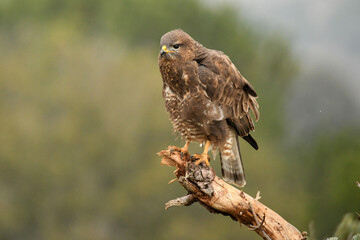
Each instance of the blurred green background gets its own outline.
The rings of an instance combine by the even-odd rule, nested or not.
[[[247,11],[227,3],[191,0],[127,1],[65,0],[61,1],[43,0],[1,0],[0,6],[0,239],[209,239],[260,239],[257,235],[229,218],[211,214],[199,205],[164,210],[164,202],[187,193],[177,183],[167,184],[173,177],[172,169],[160,165],[160,158],[155,154],[169,145],[183,146],[183,142],[174,136],[161,96],[162,81],[157,64],[160,37],[169,30],[181,28],[207,47],[225,51],[258,92],[261,115],[254,134],[261,149],[255,152],[245,142],[241,143],[248,184],[243,190],[254,196],[260,189],[263,202],[299,229],[309,231],[309,224],[314,239],[333,235],[338,224],[346,213],[360,211],[360,191],[355,184],[360,178],[360,123],[352,114],[359,113],[359,109],[341,83],[341,78],[333,74],[328,67],[318,68],[310,74],[301,58],[297,57],[292,44],[293,39],[281,31],[267,31],[266,23],[256,24],[242,14]],[[219,161],[215,159],[212,164],[219,173]],[[308,76],[307,84],[301,84],[301,77]],[[191,152],[201,151],[194,143]],[[331,100],[341,107],[334,109]],[[332,116],[337,116],[340,121],[332,121]]]

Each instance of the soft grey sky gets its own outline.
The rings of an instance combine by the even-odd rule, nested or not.
[[[258,24],[265,24],[276,29],[280,28],[292,37],[293,44],[297,55],[303,58],[308,63],[323,61],[324,62],[335,63],[339,66],[339,70],[343,71],[350,83],[360,88],[360,51],[360,1],[356,0],[289,0],[244,0],[236,1],[234,0],[226,2],[232,3],[240,7],[241,11]]]
[[[286,118],[289,124],[289,138],[299,138],[299,136],[312,134],[316,128],[322,127],[335,130],[350,124],[360,126],[360,0],[221,0],[207,0],[213,4],[224,3],[233,5],[261,30],[270,32],[274,31],[283,33],[291,40],[294,54],[300,60],[302,68],[301,74],[294,82],[287,99]]]

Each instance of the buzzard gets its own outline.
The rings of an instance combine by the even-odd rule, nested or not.
[[[259,117],[258,104],[256,100],[257,94],[252,86],[240,73],[227,55],[220,51],[208,49],[196,41],[181,29],[175,29],[163,35],[160,42],[161,48],[158,60],[159,66],[163,81],[163,88],[162,92],[166,109],[170,115],[170,119],[173,125],[174,131],[179,133],[187,142],[181,150],[187,152],[190,142],[198,142],[204,144],[204,152],[198,156],[197,164],[204,162],[209,166],[209,158],[208,153],[209,149],[215,150],[219,149],[220,154],[222,174],[224,179],[228,182],[242,187],[246,184],[243,166],[241,158],[238,136],[246,140],[253,148],[258,149],[258,145],[249,133],[254,130],[254,123],[250,115],[250,109],[257,121]]]

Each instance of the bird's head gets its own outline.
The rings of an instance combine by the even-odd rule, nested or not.
[[[184,62],[188,61],[192,61],[195,57],[195,49],[196,41],[191,38],[192,37],[180,29],[176,29],[169,32],[163,35],[161,39],[160,44],[161,48],[159,57],[169,61],[175,60]]]

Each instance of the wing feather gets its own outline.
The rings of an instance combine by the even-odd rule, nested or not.
[[[251,85],[240,73],[235,66],[225,54],[219,51],[207,49],[206,55],[204,53],[198,62],[199,66],[199,78],[206,87],[207,93],[212,101],[215,101],[223,105],[231,107],[233,110],[233,118],[241,118],[248,115],[252,112],[256,121],[259,119],[259,112],[258,110],[259,106],[256,100],[257,95],[254,89]]]
[[[211,101],[217,103],[224,108],[231,108],[231,114],[228,118],[228,122],[237,132],[241,136],[250,143],[253,147],[257,149],[257,144],[249,134],[249,132],[254,130],[254,123],[249,113],[252,112],[256,121],[259,119],[259,106],[256,100],[257,94],[252,86],[240,73],[235,66],[225,54],[219,51],[207,49],[205,53],[201,55],[201,59],[198,60],[199,68],[199,77],[201,82],[205,85],[205,89]]]

